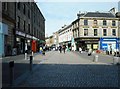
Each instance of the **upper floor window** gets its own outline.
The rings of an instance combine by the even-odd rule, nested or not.
[[[97,25],[97,20],[94,20],[94,25]]]
[[[112,29],[112,35],[115,36],[116,36],[116,29]]]
[[[112,21],[112,26],[116,26],[116,22],[114,21]]]
[[[88,20],[86,20],[88,19],[84,20],[84,25],[88,25]]]
[[[24,32],[25,30],[25,20],[24,22]]]
[[[88,29],[84,29],[84,36],[88,36]]]
[[[105,20],[103,20],[103,25],[107,25],[107,21]]]
[[[6,12],[7,11],[8,3],[7,2],[3,2],[3,8]]]
[[[107,36],[107,29],[103,29],[103,36]]]
[[[20,11],[20,2],[17,2],[17,7]]]
[[[30,10],[28,10],[28,17],[30,20]]]
[[[30,31],[30,24],[28,24],[28,33],[32,33]]]
[[[97,29],[94,29],[94,36],[97,36]]]
[[[26,7],[24,3],[23,10],[24,15],[26,11]]]
[[[18,23],[18,28],[20,28],[20,17],[18,15],[17,19],[18,19],[17,25]]]

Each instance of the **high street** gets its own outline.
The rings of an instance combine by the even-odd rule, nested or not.
[[[51,52],[46,52],[46,55],[44,56],[38,53],[34,56],[33,64],[34,66],[32,67],[34,67],[32,72],[26,72],[29,71],[29,60],[24,60],[19,61],[15,67],[20,69],[16,72],[16,75],[18,71],[20,71],[23,73],[17,74],[20,76],[17,76],[14,82],[14,86],[29,87],[118,87],[119,85],[119,75],[118,66],[112,64],[113,57],[112,56],[104,55],[99,54],[98,62],[93,62],[93,56],[87,56],[87,53],[85,52],[81,54],[78,52],[72,52],[60,53],[57,51],[49,51]],[[22,71],[20,70],[24,69],[24,71]],[[18,66],[19,63],[19,68]],[[18,81],[20,82],[15,82]],[[14,71],[16,71],[15,69]]]

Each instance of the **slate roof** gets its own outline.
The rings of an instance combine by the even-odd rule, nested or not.
[[[84,17],[103,17],[112,18],[116,18],[114,17],[116,16],[111,13],[107,13],[95,12],[89,12],[85,14]]]

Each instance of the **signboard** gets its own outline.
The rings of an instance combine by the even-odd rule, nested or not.
[[[4,24],[5,23],[0,22],[0,33],[7,35],[8,35],[8,25]]]
[[[16,34],[22,36],[26,37],[25,36],[25,33],[18,31],[16,31]]]

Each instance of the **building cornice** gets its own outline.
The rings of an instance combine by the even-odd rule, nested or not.
[[[100,20],[119,20],[119,18],[110,18],[98,17],[82,17],[79,19],[86,19],[95,20],[93,19]]]

